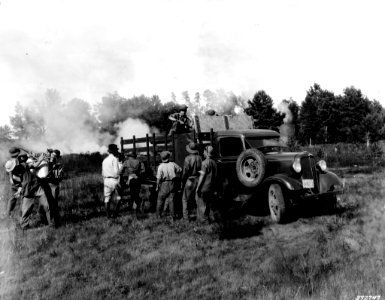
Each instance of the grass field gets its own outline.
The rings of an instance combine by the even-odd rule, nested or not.
[[[314,213],[301,214],[297,221],[284,225],[272,224],[269,218],[239,214],[227,224],[215,224],[207,226],[177,222],[173,225],[157,220],[152,213],[136,215],[126,204],[121,217],[114,219],[105,219],[101,194],[102,184],[100,172],[85,164],[82,171],[77,171],[62,183],[60,204],[62,225],[56,229],[40,227],[23,232],[16,227],[19,207],[12,218],[0,220],[0,299],[355,299],[359,295],[385,295],[384,243],[385,239],[385,182],[384,173],[346,175],[346,192],[343,196],[336,213],[328,215],[318,215]],[[5,191],[0,199],[0,208],[3,212],[10,193],[2,179],[0,189]],[[94,156],[96,162],[102,158]]]

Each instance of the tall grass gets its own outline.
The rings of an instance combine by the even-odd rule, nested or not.
[[[63,158],[64,167],[70,175],[62,182],[59,202],[61,213],[62,225],[57,229],[42,227],[23,232],[15,227],[17,213],[10,219],[0,220],[0,299],[238,299],[354,299],[359,295],[385,295],[384,241],[385,237],[384,206],[384,194],[385,180],[382,172],[369,175],[356,174],[347,176],[346,191],[336,212],[332,214],[302,213],[297,221],[284,225],[272,224],[269,218],[241,215],[225,224],[202,226],[194,223],[186,224],[178,222],[172,226],[157,219],[151,214],[136,215],[132,210],[126,209],[121,217],[112,220],[104,217],[101,171],[101,157],[93,156],[93,167],[85,154],[78,163],[76,156],[70,157],[72,166],[79,166],[82,171],[68,170],[67,157]],[[6,201],[2,197],[0,205],[4,207]],[[143,193],[144,199],[150,195]]]

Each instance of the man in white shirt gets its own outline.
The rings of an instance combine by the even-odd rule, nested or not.
[[[120,168],[118,156],[118,148],[116,144],[111,144],[108,147],[109,156],[103,160],[102,167],[102,175],[104,179],[104,188],[105,206],[107,217],[109,218],[111,217],[110,206],[110,201],[115,193],[116,195],[116,201],[117,201],[115,213],[117,216],[121,200],[122,189],[120,183]]]

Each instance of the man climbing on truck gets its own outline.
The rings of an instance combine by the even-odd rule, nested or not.
[[[172,132],[177,133],[187,133],[191,131],[191,121],[187,116],[187,111],[188,107],[186,105],[182,105],[180,108],[180,112],[172,114],[169,117],[169,121],[170,119],[173,123],[169,134],[170,137],[172,134]]]

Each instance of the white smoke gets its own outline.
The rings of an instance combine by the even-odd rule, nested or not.
[[[139,119],[132,119],[130,118],[125,121],[121,123],[116,124],[115,126],[118,130],[118,136],[115,141],[114,143],[118,145],[120,148],[121,137],[123,137],[123,139],[132,139],[134,135],[136,139],[137,138],[141,138],[146,136],[146,134],[158,133],[158,130],[155,128],[151,128],[141,120]],[[137,143],[136,146],[139,147],[144,147],[146,143]]]
[[[283,121],[284,121],[285,124],[290,123],[292,122],[293,118],[292,114],[289,108],[289,104],[291,104],[286,100],[282,100],[280,104],[277,106],[277,110],[282,113],[285,113],[285,117]]]

